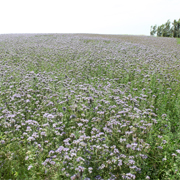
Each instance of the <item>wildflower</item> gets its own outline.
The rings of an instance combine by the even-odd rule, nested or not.
[[[83,173],[85,168],[81,166],[77,166],[79,167],[75,169],[75,170],[79,171],[82,176],[82,171]]]
[[[5,144],[5,141],[3,140],[1,140],[1,144]]]
[[[98,168],[100,169],[104,169],[105,165],[103,164]]]
[[[83,126],[83,124],[81,123],[77,123],[79,127]]]
[[[162,119],[166,119],[164,118],[168,116],[166,114],[162,114]]]
[[[128,160],[129,164],[135,164],[135,161],[131,159],[132,160]]]
[[[132,131],[126,131],[125,134],[128,135],[132,134],[134,132]]]
[[[34,141],[36,139],[34,137],[30,137],[26,140],[30,141]]]
[[[62,107],[63,111],[66,111],[66,108],[64,107]]]
[[[168,142],[165,140],[163,140],[163,144],[166,144]]]
[[[98,174],[95,178],[95,179],[100,180],[101,178],[100,174],[99,176]]]
[[[127,175],[122,175],[122,178],[125,179],[129,179],[130,178],[135,179],[136,176],[130,173],[125,174]]]
[[[88,170],[89,173],[92,173],[93,168],[91,167],[89,167]]]
[[[128,168],[132,169],[136,169],[138,167],[136,166],[131,166]]]
[[[28,99],[27,98],[26,103],[29,103],[31,101]]]
[[[63,117],[63,113],[60,112],[58,115],[60,116],[58,117]]]
[[[70,119],[76,118],[76,114],[75,116],[74,114],[70,116]]]
[[[31,127],[29,126],[28,125],[26,131],[32,131]]]
[[[49,155],[53,154],[54,152],[52,149],[49,153]]]
[[[147,159],[148,157],[149,156],[142,154],[140,154],[138,155],[144,159]]]
[[[126,175],[128,178],[128,176],[133,179],[135,179],[136,176],[130,173],[127,173]]]
[[[74,176],[71,176],[71,180],[76,180],[76,175],[72,175]]]
[[[48,119],[52,119],[56,117],[55,116],[51,114],[48,114],[47,117]]]
[[[31,164],[28,168],[29,171],[33,166]]]
[[[42,137],[43,136],[46,136],[46,133],[45,132],[41,132]]]
[[[122,166],[122,160],[118,160],[118,166]]]
[[[56,163],[54,161],[50,161],[50,164],[55,165]]]
[[[77,162],[84,161],[85,161],[82,157],[78,157],[76,160]]]

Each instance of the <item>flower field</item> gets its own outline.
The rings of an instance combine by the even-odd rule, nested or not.
[[[15,34],[11,35],[0,35],[0,179],[37,179],[54,180],[58,179],[83,180],[111,180],[132,179],[143,180],[147,179],[160,180],[175,180],[180,179],[180,46],[174,38],[164,38],[145,36],[108,35],[76,34]]]

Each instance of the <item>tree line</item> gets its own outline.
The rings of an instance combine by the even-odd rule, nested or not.
[[[152,26],[151,25],[150,35],[157,35],[159,37],[180,37],[180,18],[177,22],[177,20],[175,20],[171,23],[169,19],[166,23],[159,26],[156,25]]]

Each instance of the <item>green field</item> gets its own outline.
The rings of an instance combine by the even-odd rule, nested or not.
[[[180,44],[180,38],[177,38],[177,43]]]
[[[16,35],[0,35],[0,157],[0,179],[16,179],[20,180],[39,179],[53,180],[66,179],[76,180],[117,179],[132,179],[143,180],[147,179],[160,180],[180,180],[180,47],[174,38],[162,38],[146,36],[78,34],[18,34]]]

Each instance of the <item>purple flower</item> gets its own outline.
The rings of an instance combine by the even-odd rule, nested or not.
[[[41,132],[42,137],[43,136],[46,136],[46,133],[45,132]]]
[[[34,137],[30,137],[26,140],[30,141],[34,141],[36,139]]]
[[[76,180],[76,175],[72,175],[74,176],[71,176],[71,180]]]
[[[118,166],[122,166],[122,160],[118,160]]]
[[[5,141],[3,140],[1,140],[1,144],[5,144]]]
[[[135,164],[135,161],[133,160],[128,160],[129,164]]]
[[[54,161],[50,161],[50,164],[55,165],[56,163]]]
[[[49,153],[49,155],[53,154],[54,152],[52,149]]]
[[[101,178],[100,174],[99,176],[98,174],[95,178],[95,179],[100,180]]]
[[[61,146],[54,152],[61,153],[61,151],[65,150],[64,149],[64,148],[65,147]]]
[[[70,116],[70,119],[76,118],[76,114],[75,116],[74,114]]]

